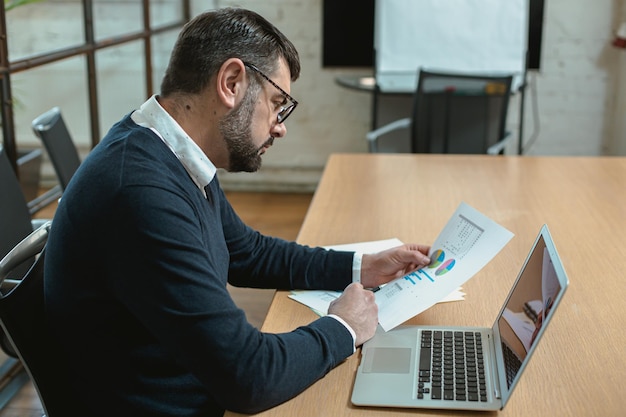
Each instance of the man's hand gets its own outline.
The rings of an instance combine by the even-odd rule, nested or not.
[[[374,336],[378,322],[378,308],[375,302],[374,292],[365,290],[361,284],[353,283],[348,286],[340,297],[332,301],[329,307],[328,313],[338,316],[346,322],[354,331],[356,335],[356,340],[355,345],[359,346]]]
[[[403,245],[373,254],[364,254],[362,259],[361,274],[361,283],[367,288],[373,288],[386,283],[392,280],[406,275],[429,264],[430,260],[427,255],[430,247],[426,245],[410,244]]]

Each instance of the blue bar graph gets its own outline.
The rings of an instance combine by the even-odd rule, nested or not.
[[[415,272],[420,273],[426,276],[431,282],[435,282],[435,281],[427,272],[422,269]]]

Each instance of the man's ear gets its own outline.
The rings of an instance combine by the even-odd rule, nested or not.
[[[222,64],[216,78],[217,95],[219,99],[227,108],[231,109],[235,107],[235,106],[243,96],[248,85],[245,68],[243,61],[237,58],[230,58]]]

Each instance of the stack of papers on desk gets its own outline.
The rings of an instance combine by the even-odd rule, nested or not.
[[[328,309],[331,302],[343,293],[339,291],[319,290],[293,290],[288,297],[309,307],[317,314],[321,316],[327,315]],[[363,253],[374,253],[398,246],[403,245],[402,241],[396,238],[390,239],[355,243],[341,245],[327,246],[326,249],[331,249],[341,251],[351,251]],[[464,300],[464,295],[461,286],[438,302],[443,302],[460,301]]]
[[[472,277],[494,257],[506,244],[513,237],[512,233],[466,204],[461,203],[433,244],[430,252],[431,264],[401,278],[396,279],[381,287],[375,294],[379,312],[379,323],[384,330],[388,331],[439,302],[459,301],[465,298],[460,286]],[[326,315],[330,304],[342,292],[328,291],[292,291],[289,297],[310,307],[319,315]],[[364,253],[373,253],[403,244],[398,238],[378,241],[366,242],[326,247],[330,249],[353,251]]]
[[[321,316],[327,315],[329,306],[332,301],[340,296],[342,292],[336,291],[312,290],[295,290],[290,293],[289,297],[294,300],[299,302],[309,307],[317,314]],[[465,293],[459,288],[438,302],[445,302],[460,301],[464,300]]]

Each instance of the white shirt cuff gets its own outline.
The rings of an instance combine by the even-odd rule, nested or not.
[[[361,253],[355,252],[353,257],[352,278],[352,282],[359,283],[361,282],[361,267],[363,254]],[[338,321],[348,330],[352,337],[353,343],[353,354],[356,350],[356,334],[352,328],[343,319],[338,316],[333,314],[329,314],[328,317],[331,317]]]
[[[353,259],[352,276],[352,282],[355,283],[360,283],[361,281],[361,269],[363,254],[361,253],[355,252],[354,255]]]
[[[341,318],[338,316],[334,314],[329,314],[328,317],[331,317],[335,319],[341,323],[350,333],[352,337],[353,343],[352,342],[353,350],[353,354],[356,350],[356,334],[352,328]]]

